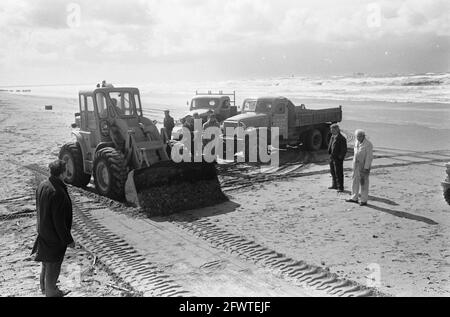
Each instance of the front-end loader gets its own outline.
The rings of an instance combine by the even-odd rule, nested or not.
[[[109,87],[79,92],[79,104],[80,112],[75,114],[76,121],[73,125],[76,142],[66,144],[61,149],[59,157],[66,162],[67,170],[66,183],[83,188],[87,186],[93,176],[95,187],[99,194],[120,201],[125,200],[129,203],[142,209],[152,216],[169,214],[181,211],[205,207],[217,204],[227,199],[221,190],[214,164],[204,163],[176,163],[171,160],[167,152],[168,141],[151,120],[143,116],[140,94],[138,88],[120,88]]]

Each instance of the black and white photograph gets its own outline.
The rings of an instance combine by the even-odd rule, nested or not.
[[[43,0],[0,0],[0,297],[145,298],[162,299],[179,298],[169,306],[175,312],[193,312],[210,315],[227,312],[275,313],[277,298],[370,297],[450,297],[450,2],[446,0]]]

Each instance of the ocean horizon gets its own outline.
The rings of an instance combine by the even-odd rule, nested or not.
[[[175,119],[183,116],[189,108],[187,104],[197,91],[204,93],[211,92],[236,93],[236,105],[240,107],[244,99],[269,95],[284,96],[291,99],[295,104],[305,103],[307,107],[314,109],[344,105],[345,120],[352,120],[388,124],[421,126],[436,129],[447,129],[450,117],[450,73],[430,73],[426,74],[372,76],[361,74],[355,74],[351,76],[290,76],[267,78],[218,81],[188,81],[169,83],[111,83],[117,86],[139,87],[145,114],[160,123],[163,118],[163,110],[170,109]],[[4,88],[0,87],[1,91],[15,94],[76,99],[80,90],[94,89],[97,83],[89,84],[25,86],[19,86]],[[323,102],[325,99],[332,102]]]
[[[196,90],[204,92],[210,91],[236,92],[238,99],[274,94],[294,98],[343,100],[352,101],[375,101],[421,103],[450,103],[450,73],[427,73],[423,74],[397,75],[374,75],[356,74],[349,76],[340,76],[336,75],[328,76],[285,76],[262,78],[227,80],[218,81],[196,80],[191,81],[134,83],[127,82],[113,83],[117,86],[131,86],[140,88],[143,97],[149,94],[162,95],[193,95]],[[56,84],[34,85],[0,86],[1,91],[54,97],[75,98],[79,90],[94,88],[96,83],[90,84]]]

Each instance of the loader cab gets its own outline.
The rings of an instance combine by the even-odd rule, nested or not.
[[[80,124],[80,133],[84,140],[84,144],[89,145],[89,148],[95,148],[98,143],[99,143],[101,138],[100,131],[99,109],[95,99],[95,94],[92,92],[80,92],[79,96]],[[92,154],[88,156],[91,159]]]
[[[118,89],[111,88],[107,89],[99,89],[94,91],[95,99],[99,117],[100,119],[115,118],[131,119],[132,118],[142,117],[143,115],[139,92],[135,89]]]
[[[102,88],[92,91],[79,92],[80,119],[80,130],[96,130],[101,128],[101,121],[116,118],[125,118],[123,119],[142,117],[143,115],[142,107],[139,92],[137,89],[111,88]]]
[[[133,120],[143,116],[142,108],[139,91],[135,88],[100,88],[92,91],[81,91],[79,94],[79,108],[80,112],[75,115],[79,115],[79,119],[76,118],[76,124],[80,129],[80,134],[83,139],[83,143],[87,145],[86,151],[88,160],[92,161],[94,156],[96,147],[101,143],[107,143],[112,141],[110,135],[111,121],[117,118]]]

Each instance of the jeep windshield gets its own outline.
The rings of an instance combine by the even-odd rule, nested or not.
[[[256,100],[246,100],[244,103],[243,108],[243,112],[255,112],[256,108],[257,102]]]
[[[192,104],[191,106],[192,110],[197,109],[213,109],[217,108],[220,104],[220,99],[216,98],[198,98],[192,100]]]

